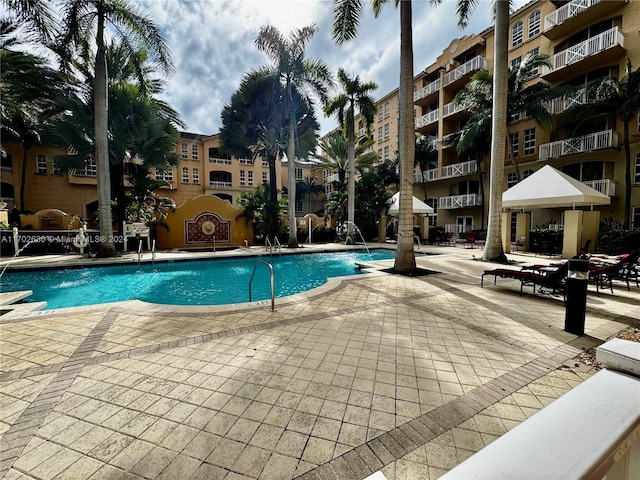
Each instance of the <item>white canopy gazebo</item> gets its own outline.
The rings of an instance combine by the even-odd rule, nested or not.
[[[412,198],[412,209],[414,215],[424,215],[434,213],[434,209],[414,196]],[[387,202],[390,206],[388,212],[388,216],[397,216],[399,213],[399,203],[400,191],[391,197]]]
[[[610,205],[610,197],[573,178],[549,165],[546,165],[502,194],[502,207],[516,209],[568,208],[564,215],[563,248],[562,253],[563,257],[570,257],[576,255],[585,239],[594,238],[598,231],[599,225],[599,211],[593,211],[593,205]],[[517,222],[521,233],[523,228],[528,235],[528,222]],[[585,212],[575,207],[591,206],[591,212]],[[503,228],[508,228],[509,222],[503,222]]]
[[[503,193],[502,198],[502,205],[506,208],[552,208],[565,207],[574,208],[578,206],[610,205],[610,197],[573,178],[547,164],[542,168]]]

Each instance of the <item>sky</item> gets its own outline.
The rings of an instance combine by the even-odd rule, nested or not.
[[[186,131],[208,135],[218,133],[221,126],[221,111],[237,89],[245,73],[255,68],[269,65],[269,60],[253,43],[262,25],[273,25],[285,36],[295,29],[315,23],[319,29],[306,47],[306,58],[323,60],[334,74],[342,67],[353,79],[357,74],[362,82],[375,81],[379,87],[372,95],[377,100],[397,88],[399,79],[399,12],[392,1],[384,5],[378,19],[373,17],[370,0],[363,0],[365,8],[356,39],[338,47],[330,36],[333,16],[333,0],[134,0],[142,6],[160,29],[171,51],[177,71],[167,79],[165,91],[161,97],[180,113]],[[437,7],[431,6],[430,0],[413,0],[414,75],[418,73],[436,60],[453,39],[461,36],[480,33],[492,24],[490,0],[480,0],[466,29],[460,29],[457,24],[454,0],[445,0]],[[319,107],[316,113],[323,135],[337,126],[336,117],[326,118]],[[515,0],[513,4],[516,9],[524,4],[527,0]],[[337,89],[328,93],[331,98],[339,93]]]

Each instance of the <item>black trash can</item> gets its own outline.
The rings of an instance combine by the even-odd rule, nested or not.
[[[565,331],[573,334],[580,335],[584,335],[586,309],[587,289],[589,273],[589,261],[584,259],[570,259],[567,277],[566,296]]]

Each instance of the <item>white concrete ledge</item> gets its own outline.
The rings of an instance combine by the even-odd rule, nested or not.
[[[640,343],[622,339],[614,338],[597,348],[596,353],[597,360],[602,363],[603,367],[630,374],[640,378]]]
[[[628,451],[637,452],[640,440],[640,379],[627,374],[608,370],[602,370],[555,401],[441,477],[446,480],[459,479],[463,480],[478,479],[496,480],[517,479],[602,479],[618,460],[622,459],[626,462],[625,471],[620,478],[631,478],[628,471],[637,472],[639,462],[634,453],[627,455]]]

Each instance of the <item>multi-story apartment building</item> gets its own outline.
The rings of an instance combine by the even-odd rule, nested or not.
[[[429,219],[429,225],[438,225],[457,231],[486,228],[488,202],[490,158],[462,158],[446,143],[447,136],[461,130],[469,118],[468,112],[452,101],[475,73],[483,69],[493,70],[494,28],[485,31],[452,40],[435,62],[416,75],[414,87],[414,112],[416,132],[430,137],[438,150],[438,161],[425,172],[414,170],[414,195],[422,199],[426,186],[427,202],[437,210]],[[509,29],[509,63],[517,64],[530,53],[539,52],[550,56],[552,68],[534,72],[528,82],[546,81],[553,86],[567,85],[579,86],[606,76],[623,77],[628,59],[636,69],[640,64],[640,2],[620,0],[579,0],[565,1],[533,0],[511,14]],[[612,217],[623,222],[624,210],[625,165],[623,129],[620,121],[604,120],[589,123],[586,131],[575,133],[575,124],[563,124],[560,120],[563,111],[571,105],[584,101],[584,95],[579,92],[569,98],[558,98],[548,106],[556,121],[551,131],[544,130],[530,117],[509,118],[508,134],[515,163],[510,160],[505,163],[505,189],[517,184],[516,164],[522,180],[547,163],[611,197],[611,205],[598,207],[602,217]],[[393,158],[398,147],[398,89],[380,98],[372,129],[374,148],[382,159]],[[640,111],[630,130],[632,165],[632,209],[630,221],[635,228],[640,228]],[[535,209],[531,216],[531,225],[562,224],[563,209]],[[364,138],[365,130],[359,125],[359,138]],[[514,213],[512,235],[516,232]]]
[[[24,205],[20,205],[20,196],[23,156],[23,151],[19,144],[2,143],[7,155],[2,157],[2,178],[1,201],[11,206],[16,205],[19,209],[35,212],[46,209],[59,209],[66,213],[88,219],[97,211],[96,164],[91,162],[83,169],[76,169],[70,172],[61,172],[55,167],[54,156],[65,154],[62,150],[44,146],[35,146],[27,151],[24,190]],[[180,161],[178,165],[169,171],[156,171],[154,176],[167,182],[167,187],[161,187],[161,195],[172,198],[178,205],[199,195],[214,195],[238,207],[239,194],[252,192],[255,187],[269,181],[269,171],[267,162],[261,159],[256,160],[237,158],[224,154],[220,148],[219,134],[209,135],[181,132],[176,148]],[[314,212],[322,209],[322,195],[312,195],[310,208],[308,196],[296,204],[297,216],[303,217],[310,209]],[[287,173],[286,162],[277,161],[276,166],[277,189],[285,191],[282,196],[286,198]],[[320,175],[309,162],[300,162],[295,169],[296,179],[302,181],[307,177]]]

